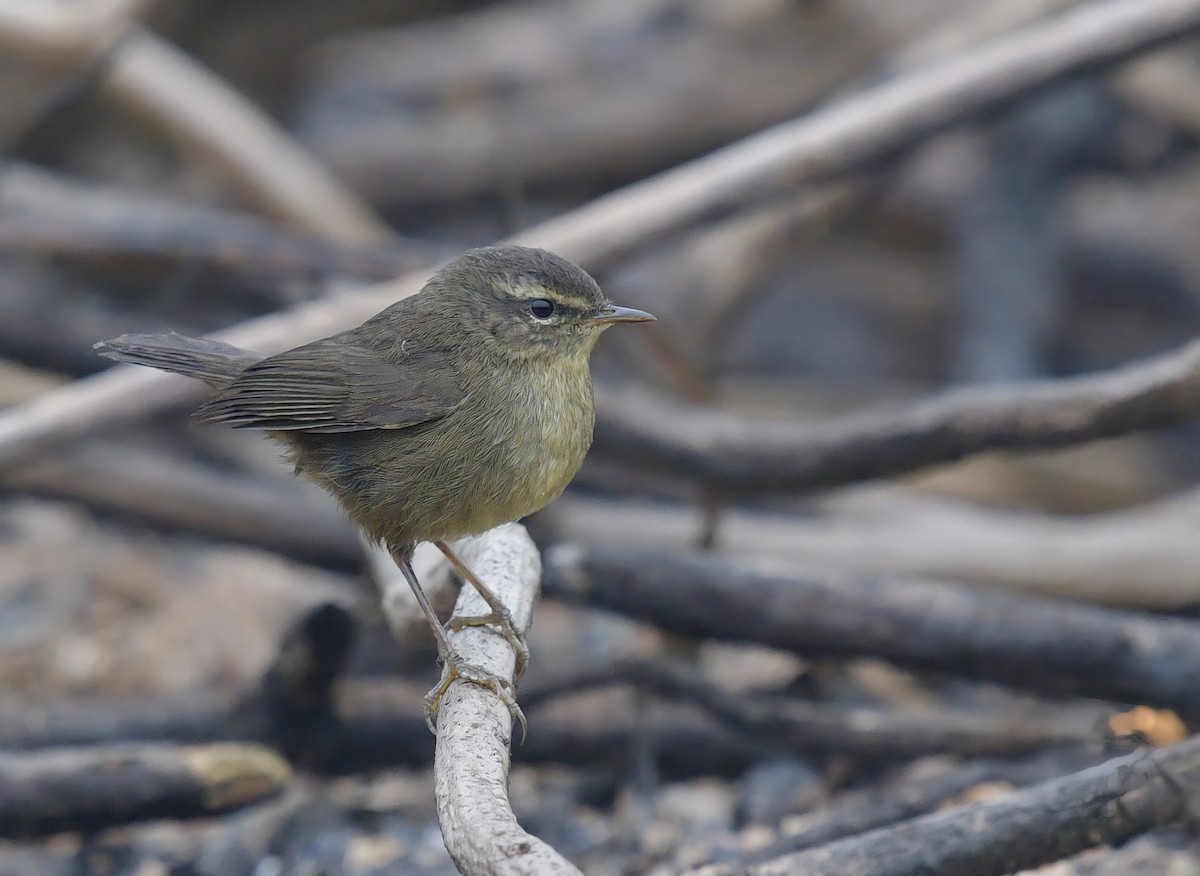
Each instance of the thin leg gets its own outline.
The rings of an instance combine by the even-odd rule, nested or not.
[[[476,617],[454,618],[450,621],[450,628],[455,631],[468,627],[490,625],[497,626],[504,637],[513,648],[516,658],[514,673],[514,679],[519,680],[525,672],[529,657],[529,649],[516,629],[510,612],[493,591],[484,584],[472,570],[460,560],[447,542],[438,540],[433,542],[445,556],[458,575],[478,592],[491,609],[491,614]]]
[[[437,643],[442,672],[439,682],[424,698],[424,708],[427,726],[436,735],[435,722],[442,697],[456,678],[490,689],[505,705],[513,718],[520,724],[523,739],[527,728],[526,720],[515,700],[513,684],[508,680],[465,661],[455,652],[439,619],[428,600],[407,556],[394,554],[394,558],[431,626]]]

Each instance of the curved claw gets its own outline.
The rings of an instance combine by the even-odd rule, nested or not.
[[[513,649],[516,660],[514,671],[514,681],[519,681],[525,671],[529,661],[530,651],[524,640],[518,632],[509,611],[505,606],[487,615],[464,617],[454,617],[446,625],[449,630],[457,632],[465,628],[492,625],[496,627]]]
[[[442,697],[454,681],[459,679],[488,689],[506,706],[511,716],[521,727],[521,741],[523,742],[527,733],[527,721],[515,698],[515,687],[508,680],[464,660],[455,653],[451,652],[443,658],[442,674],[438,684],[424,697],[424,708],[426,723],[432,733],[436,734],[436,719]]]

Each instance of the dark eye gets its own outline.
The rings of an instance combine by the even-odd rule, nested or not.
[[[550,318],[553,314],[555,310],[555,306],[552,301],[545,299],[534,299],[529,302],[529,308],[531,313],[535,318],[544,320]]]

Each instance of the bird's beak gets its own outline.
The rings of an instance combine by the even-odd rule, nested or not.
[[[589,320],[596,323],[610,324],[614,323],[656,321],[656,317],[647,312],[632,308],[614,305],[610,305],[602,310],[591,315]]]

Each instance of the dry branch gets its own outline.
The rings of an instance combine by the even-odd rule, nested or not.
[[[206,816],[244,806],[277,793],[292,775],[289,766],[275,753],[260,746],[235,744],[184,747],[148,744],[56,750],[34,753],[0,755],[0,836],[45,835],[70,830],[88,830],[138,820]]]
[[[891,485],[884,487],[861,487],[814,499],[798,514],[729,508],[722,511],[714,546],[724,555],[747,558],[760,557],[789,562],[793,568],[830,568],[867,574],[937,578],[1000,587],[1030,594],[1136,608],[1177,609],[1200,605],[1196,568],[1200,568],[1200,493],[1190,491],[1163,501],[1138,505],[1120,511],[1078,516],[1019,513],[944,499]],[[666,549],[687,550],[699,544],[707,523],[704,512],[691,504],[607,500],[568,493],[530,523],[541,542],[565,541],[588,545],[620,544],[634,550]]]
[[[55,102],[108,53],[122,38],[130,23],[149,3],[145,0],[77,0],[71,3],[56,3],[43,0],[0,0],[0,144],[11,148],[54,106]]]
[[[391,233],[367,206],[338,183],[259,110],[231,88],[169,44],[147,32],[132,30],[111,55],[98,88],[99,94],[144,119],[191,150],[215,162],[261,208],[295,226],[338,242],[359,243],[387,240]]]
[[[496,696],[479,686],[456,681],[447,692],[439,710],[435,766],[438,812],[446,847],[463,874],[571,874],[579,871],[545,844],[519,827],[506,793],[513,716]],[[511,523],[475,539],[462,539],[454,545],[459,558],[489,586],[511,612],[514,626],[522,634],[529,629],[539,586],[541,564],[538,551],[522,527]],[[487,671],[512,680],[516,657],[506,641],[485,628],[474,627],[451,633],[451,641],[464,660]],[[456,617],[485,616],[490,609],[473,588],[464,587],[455,609]]]
[[[484,9],[391,30],[336,36],[318,46],[306,68],[310,91],[302,105],[300,134],[318,156],[376,202],[391,206],[490,195],[510,181],[532,192],[576,189],[644,175],[805,110],[826,95],[867,72],[878,51],[874,21],[838,4],[674,4],[672,0],[609,0],[602,7],[585,0],[566,0],[550,5],[493,4]]]
[[[146,3],[139,0],[77,3],[66,13],[56,4],[18,2],[0,4],[0,43],[31,65],[81,74],[103,57],[106,62],[98,84],[99,92],[221,166],[225,173],[268,212],[330,239],[353,243],[387,240],[390,232],[361,201],[344,189],[257,108],[168,43],[130,24]]]
[[[93,443],[56,459],[48,458],[9,473],[3,481],[5,488],[45,496],[67,498],[101,509],[134,515],[158,525],[253,544],[305,560],[354,567],[360,560],[363,551],[350,523],[332,502],[314,489],[279,478],[253,477],[226,472],[149,449]]]
[[[91,62],[120,38],[130,22],[151,5],[152,0],[81,0],[70,4],[5,0],[0,6],[0,43],[6,50],[39,62],[54,65],[66,63],[81,65]]]
[[[236,695],[211,693],[137,699],[100,697],[81,700],[26,702],[9,698],[0,709],[0,750],[32,750],[66,746],[96,746],[136,743],[198,744],[220,742],[258,743],[272,747],[313,772],[336,775],[373,771],[392,766],[425,767],[433,760],[435,740],[425,729],[422,707],[423,687],[401,681],[348,679],[342,674],[354,629],[352,614],[328,602],[304,614],[283,637],[276,657],[253,688]],[[629,767],[629,755],[639,734],[649,733],[662,743],[661,767],[665,775],[688,777],[700,775],[738,775],[767,751],[765,747],[737,736],[698,710],[657,710],[647,719],[637,719],[622,709],[600,722],[549,707],[538,712],[536,732],[514,753],[523,762],[612,767],[615,776]],[[441,578],[448,579],[441,553],[432,549],[423,559],[442,563]],[[423,580],[432,584],[437,577],[431,571]],[[534,703],[540,698],[535,694],[521,699]],[[543,688],[542,701],[554,692]]]
[[[770,749],[822,758],[838,753],[879,760],[904,760],[928,754],[949,754],[967,757],[990,756],[1014,756],[1058,746],[1079,746],[1097,739],[1098,710],[1070,710],[1059,707],[1058,714],[1047,715],[1045,710],[1013,711],[959,710],[936,707],[916,709],[885,709],[830,703],[813,703],[787,697],[725,693],[696,673],[660,662],[631,661],[612,666],[603,666],[527,693],[522,702],[526,705],[593,687],[626,683],[669,699],[686,702],[713,716],[737,736]]]
[[[771,563],[735,562],[701,553],[640,552],[561,545],[546,554],[546,595],[589,604],[653,623],[669,631],[695,637],[759,643],[807,655],[876,656],[909,667],[995,681],[1034,690],[1171,706],[1191,715],[1200,714],[1200,690],[1196,688],[1194,668],[1200,664],[1200,623],[1169,619],[949,585],[833,573],[807,576]]]
[[[1098,845],[1118,843],[1152,829],[1191,817],[1195,795],[1200,789],[1200,737],[1193,737],[1177,745],[1152,752],[1138,752],[1035,787],[906,822],[748,868],[709,867],[697,872],[706,876],[771,876],[801,873],[811,876],[954,876],[1000,876],[1061,859]]]
[[[787,854],[833,842],[837,840],[910,819],[944,808],[976,786],[1002,783],[1014,787],[1024,787],[1093,766],[1108,756],[1097,745],[1084,748],[1064,748],[1017,760],[984,760],[965,762],[951,759],[921,760],[881,784],[842,793],[825,808],[789,818],[782,837],[746,858],[746,864],[766,863]]]
[[[0,169],[0,250],[99,262],[119,260],[119,268],[126,271],[133,265],[167,268],[180,264],[275,281],[315,275],[342,275],[364,280],[382,280],[435,263],[454,254],[450,247],[432,242],[396,238],[374,245],[341,243],[321,236],[289,230],[258,216],[149,196],[130,189],[77,182],[16,162],[5,162]],[[279,293],[277,300],[281,306],[296,300]]]
[[[1041,449],[1075,444],[1186,421],[1200,414],[1200,341],[1162,356],[1102,374],[950,391],[939,397],[814,423],[755,420],[665,400],[637,390],[607,388],[597,393],[596,449],[636,465],[691,479],[732,494],[792,492],[890,476],[984,451]]]
[[[601,260],[722,209],[751,202],[768,194],[856,169],[946,126],[1067,77],[1122,60],[1137,52],[1186,35],[1200,25],[1200,0],[1119,0],[1089,8],[1012,36],[833,105],[822,112],[773,128],[671,171],[622,189],[519,235],[517,241],[547,247],[592,267]],[[115,371],[61,390],[0,415],[0,467],[45,446],[51,439],[72,437],[195,398],[198,390],[168,376]],[[397,299],[415,293],[424,277],[408,275],[353,297],[336,296],[242,325],[223,334],[225,340],[268,352],[353,326]]]
[[[602,198],[553,221],[553,235],[545,225],[517,236],[520,242],[540,243],[586,263],[645,243],[647,239],[721,210],[744,205],[792,187],[837,176],[889,155],[927,135],[1070,77],[1115,63],[1170,40],[1181,38],[1200,28],[1200,3],[1195,0],[1117,0],[1084,8],[1045,23],[980,45],[961,55],[930,66],[796,120],[783,123],[711,154]]]

